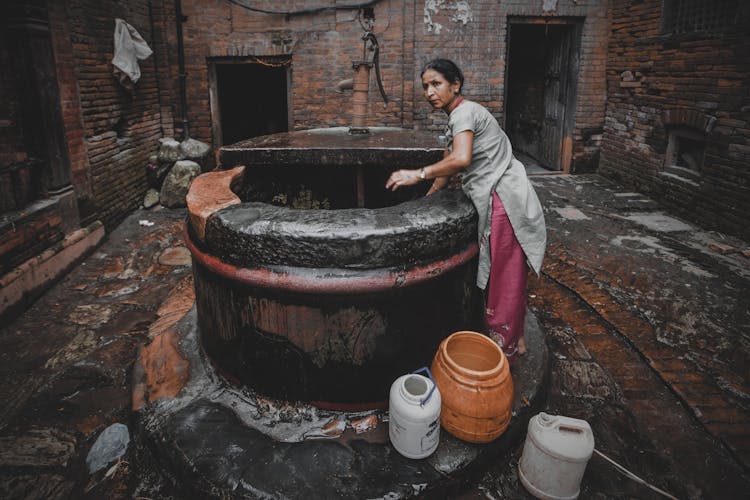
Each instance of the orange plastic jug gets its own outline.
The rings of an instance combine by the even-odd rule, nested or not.
[[[514,390],[508,362],[504,354],[497,344],[483,334],[469,331],[461,331],[452,334],[441,342],[431,366],[431,371],[442,398],[441,423],[445,430],[459,439],[474,443],[487,443],[502,435],[510,422]]]

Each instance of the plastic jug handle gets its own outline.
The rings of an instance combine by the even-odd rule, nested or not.
[[[426,372],[428,377],[433,383],[432,387],[428,393],[422,401],[420,401],[420,407],[424,406],[431,397],[436,387],[436,384],[434,380],[428,367],[424,366],[412,372],[413,374],[417,374],[420,372]]]
[[[585,429],[582,427],[578,427],[568,422],[561,422],[556,425],[556,429],[560,431],[571,432],[578,433],[579,434],[583,433]]]

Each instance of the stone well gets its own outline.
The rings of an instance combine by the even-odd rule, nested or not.
[[[514,395],[511,422],[502,436],[488,444],[466,443],[441,430],[438,448],[427,459],[413,460],[401,456],[389,442],[388,390],[396,377],[430,364],[440,340],[456,330],[478,328],[483,311],[474,281],[476,220],[472,206],[459,190],[423,197],[425,186],[392,194],[382,188],[392,169],[428,164],[442,154],[429,134],[373,128],[370,133],[350,137],[344,129],[278,134],[223,148],[223,165],[245,165],[198,176],[188,195],[187,243],[194,262],[194,289],[188,281],[177,287],[157,313],[159,319],[149,328],[150,343],[142,347],[133,369],[133,402],[139,438],[185,498],[406,498],[423,495],[441,498],[457,496],[462,480],[507,457],[521,444],[529,418],[543,407],[550,369],[543,335],[532,313],[527,314],[525,332],[529,352],[513,365]]]
[[[448,190],[424,197],[427,184],[391,193],[383,188],[390,171],[431,163],[443,154],[432,134],[377,127],[365,135],[349,135],[345,129],[326,129],[279,134],[253,139],[222,149],[222,164],[244,164],[229,170],[205,173],[194,182],[188,195],[189,221],[186,237],[193,259],[198,324],[202,347],[217,369],[229,379],[267,396],[284,400],[309,402],[323,408],[358,409],[385,407],[391,381],[403,374],[429,365],[440,341],[456,330],[481,328],[481,301],[475,285],[476,219],[474,208],[460,190]]]

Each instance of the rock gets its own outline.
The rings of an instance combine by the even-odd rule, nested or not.
[[[163,138],[159,140],[160,144],[157,156],[158,163],[170,163],[181,160],[185,158],[180,146],[179,142],[172,138]]]
[[[144,198],[143,203],[144,208],[148,209],[154,206],[159,203],[160,195],[159,190],[152,188],[147,191],[147,192]]]
[[[90,474],[97,472],[112,462],[123,456],[129,444],[130,438],[128,428],[123,424],[119,423],[115,423],[105,429],[99,436],[86,457],[86,463]]]
[[[185,159],[191,160],[199,163],[202,167],[206,167],[206,160],[211,150],[209,145],[200,141],[190,138],[180,143],[180,148]]]
[[[186,206],[186,196],[193,179],[201,173],[201,166],[190,160],[183,160],[177,161],[165,178],[160,194],[160,202],[163,206],[171,208],[182,207]]]
[[[182,245],[165,249],[158,257],[158,262],[163,265],[176,266],[190,266],[192,263],[192,258],[188,249]]]

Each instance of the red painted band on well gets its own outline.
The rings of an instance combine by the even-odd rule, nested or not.
[[[349,276],[324,276],[325,269],[312,269],[308,271],[321,271],[321,273],[308,275],[277,272],[269,269],[250,269],[229,264],[214,256],[203,252],[191,241],[186,225],[185,230],[185,241],[193,257],[202,265],[222,277],[254,287],[277,289],[294,292],[332,294],[376,292],[418,284],[443,274],[471,260],[478,252],[478,245],[473,244],[466,249],[446,259],[402,271],[384,270],[384,272]],[[305,269],[289,267],[290,270]]]

